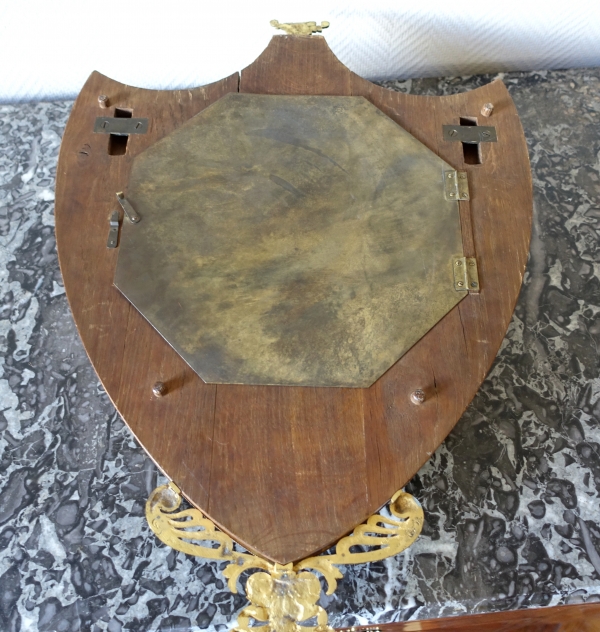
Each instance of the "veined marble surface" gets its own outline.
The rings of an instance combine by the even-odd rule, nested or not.
[[[335,595],[321,599],[334,626],[384,622],[600,600],[600,386],[598,345],[600,341],[600,69],[507,74],[503,77],[516,103],[529,144],[534,181],[535,216],[530,259],[517,309],[496,362],[476,398],[447,440],[406,487],[425,507],[426,525],[416,544],[396,558],[368,565],[348,567]],[[81,345],[67,305],[57,261],[53,225],[54,182],[59,143],[72,103],[59,102],[0,107],[0,631],[117,632],[224,630],[231,627],[246,599],[230,593],[220,572],[224,565],[185,556],[162,545],[148,529],[143,506],[150,492],[164,480],[125,427],[100,386]],[[482,85],[494,76],[386,83],[393,89],[422,94],[448,94]]]

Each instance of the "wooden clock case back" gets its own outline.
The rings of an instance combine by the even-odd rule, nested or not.
[[[531,176],[525,139],[514,104],[500,80],[467,93],[443,97],[414,96],[385,90],[355,75],[337,60],[322,37],[276,35],[262,55],[247,68],[216,83],[191,90],[157,91],[127,87],[94,71],[76,101],[65,132],[58,165],[56,200],[56,228],[59,257],[67,295],[84,346],[111,400],[146,451],[191,503],[253,553],[281,564],[302,559],[331,545],[383,505],[407,482],[443,441],[475,394],[491,366],[509,324],[522,282],[529,246],[532,204]],[[369,388],[334,388],[206,384],[113,285],[118,249],[107,249],[108,219],[116,207],[115,192],[126,190],[133,157],[226,94],[236,92],[270,95],[363,96],[454,168],[468,172],[470,200],[459,204],[464,256],[477,258],[481,290],[468,295]],[[462,143],[443,140],[442,125],[495,125],[498,142],[478,145],[480,164],[466,164]],[[93,132],[97,116],[124,116],[149,118],[148,132],[129,135],[123,145],[110,147],[110,136]],[[157,399],[151,389],[158,380],[165,382],[168,395]],[[416,406],[409,397],[417,388],[425,391],[425,403]],[[479,112],[488,101],[495,105],[491,119],[484,119]],[[99,109],[98,95],[108,95],[109,109]]]

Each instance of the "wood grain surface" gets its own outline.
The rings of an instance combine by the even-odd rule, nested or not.
[[[514,105],[501,81],[467,93],[446,97],[421,97],[388,91],[356,76],[337,60],[322,37],[275,36],[263,54],[241,73],[205,87],[187,91],[148,91],[125,86],[94,72],[76,102],[63,139],[57,176],[56,226],[59,257],[67,294],[83,343],[108,394],[134,434],[163,471],[181,488],[185,496],[240,543],[265,558],[283,563],[304,558],[330,545],[371,515],[411,478],[449,433],[485,378],[503,339],[518,296],[528,254],[532,206],[531,179],[524,135]],[[468,296],[369,389],[206,385],[183,361],[112,285],[118,250],[107,250],[108,216],[116,207],[115,191],[126,190],[132,157],[223,95],[238,89],[243,92],[273,94],[362,95],[454,167],[468,171],[472,201],[460,203],[465,256],[477,256],[481,291]],[[499,142],[482,144],[482,165],[465,165],[461,144],[442,140],[442,124],[459,124],[461,117],[476,117],[485,102],[495,103],[494,115],[484,123],[496,126]],[[133,116],[150,118],[149,133],[130,137],[125,155],[109,156],[107,135],[92,133],[95,117],[112,115],[115,107],[133,109]],[[410,403],[410,393],[417,388],[425,390],[428,399],[420,407]],[[168,384],[166,397],[153,398],[151,388],[158,379]],[[109,96],[109,110],[98,108],[98,94]]]
[[[364,626],[340,629],[355,632],[519,632],[600,632],[600,603],[589,603],[511,611],[451,617],[440,619],[393,623],[376,626]]]

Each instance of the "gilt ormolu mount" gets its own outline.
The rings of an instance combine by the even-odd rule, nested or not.
[[[188,500],[239,543],[266,560],[281,566],[309,558],[355,529],[398,491],[445,438],[481,384],[503,339],[520,287],[528,250],[531,216],[531,186],[526,146],[516,110],[501,81],[468,93],[446,97],[418,97],[390,92],[354,75],[333,56],[322,37],[277,36],[256,62],[237,75],[192,91],[150,91],[127,87],[94,72],[76,102],[63,140],[57,180],[56,219],[59,254],[67,293],[83,342],[104,386],[134,434],[165,473]],[[113,285],[120,247],[106,249],[110,215],[117,207],[114,193],[122,191],[127,200],[134,158],[229,93],[260,95],[302,95],[363,98],[457,172],[466,172],[470,197],[451,204],[457,208],[462,244],[447,270],[451,290],[463,298],[368,388],[206,383]],[[477,143],[475,152],[465,151],[462,142],[444,136],[444,125],[463,127],[494,126],[498,141]],[[147,132],[118,137],[93,130],[99,116],[116,119],[147,120]],[[475,259],[481,287],[467,294],[457,283],[469,283],[471,277],[454,273]],[[121,221],[121,240],[144,223],[143,210],[137,209],[142,217],[138,226]],[[151,390],[157,381],[165,383],[164,396],[156,398]],[[484,119],[480,112],[487,103],[494,103],[493,116]],[[177,503],[161,499],[166,512]]]

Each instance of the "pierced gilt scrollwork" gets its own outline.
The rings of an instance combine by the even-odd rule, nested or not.
[[[337,565],[358,564],[381,560],[396,555],[412,544],[420,533],[423,523],[423,512],[419,503],[410,494],[400,491],[395,494],[389,504],[389,516],[378,514],[370,517],[366,523],[357,527],[352,534],[340,539],[333,554],[312,557],[295,564],[281,565],[269,562],[254,555],[235,550],[233,540],[220,530],[197,509],[177,511],[181,503],[181,492],[172,482],[154,490],[146,504],[146,517],[151,528],[160,540],[171,547],[190,555],[230,562],[223,572],[233,593],[238,593],[238,580],[243,572],[252,569],[263,571],[253,573],[246,582],[245,591],[250,604],[239,615],[236,630],[250,630],[258,627],[264,632],[331,632],[326,611],[317,604],[321,593],[320,581],[313,571],[322,574],[327,583],[327,594],[333,594],[342,575]],[[316,626],[300,625],[316,617]],[[251,619],[264,625],[250,625]]]

